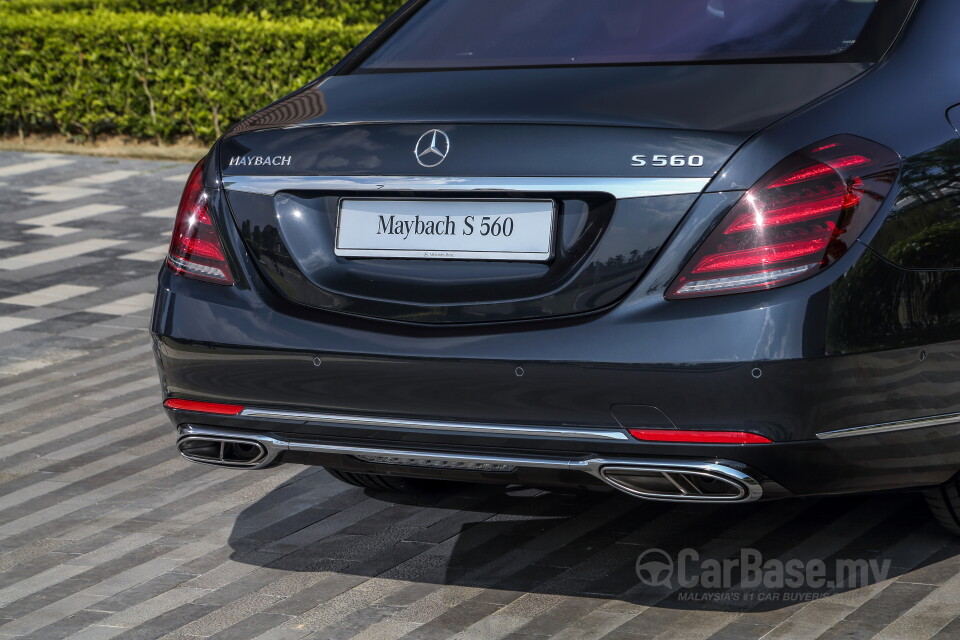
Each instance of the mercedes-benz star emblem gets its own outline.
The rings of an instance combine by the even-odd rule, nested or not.
[[[421,166],[428,168],[436,167],[444,161],[450,152],[451,145],[450,140],[446,133],[438,129],[433,129],[423,134],[416,144],[415,151],[416,159]]]

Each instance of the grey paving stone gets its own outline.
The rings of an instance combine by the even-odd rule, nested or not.
[[[443,640],[451,637],[457,633],[464,630],[475,622],[495,612],[499,607],[498,605],[474,600],[469,600],[448,610],[429,622],[405,635],[403,640]]]
[[[935,586],[929,585],[902,583],[897,582],[882,591],[880,595],[872,599],[848,615],[838,624],[820,636],[821,640],[865,640],[873,637],[917,603],[935,590]]]
[[[956,638],[960,638],[960,617],[957,617],[933,636],[931,640],[956,640]]]
[[[319,604],[331,599],[367,581],[366,577],[346,574],[332,576],[304,589],[296,595],[283,600],[267,610],[268,613],[282,614],[292,616],[299,615],[314,608]]]
[[[738,621],[729,624],[709,637],[709,640],[760,640],[771,631],[775,628],[770,625],[761,625],[753,624],[748,621]],[[604,640],[612,640],[617,636],[607,636]]]
[[[120,612],[168,591],[197,576],[193,574],[171,571],[146,581],[136,586],[104,599],[91,606],[91,610],[105,614]]]
[[[0,608],[0,616],[15,618],[19,618],[62,600],[81,591],[88,584],[82,578],[72,577],[64,580],[44,589],[28,594]]]
[[[109,614],[103,612],[84,610],[69,616],[50,625],[41,628],[27,635],[21,637],[25,640],[60,640],[71,637],[78,632],[98,622]]]
[[[438,585],[433,583],[419,582],[412,582],[397,591],[386,596],[378,601],[381,605],[399,607],[408,607],[437,591]]]
[[[120,640],[154,640],[174,631],[179,628],[204,616],[215,610],[216,608],[188,603],[177,607],[136,626],[116,636]]]
[[[209,640],[246,640],[261,637],[265,633],[278,628],[285,623],[290,620],[290,616],[280,614],[260,612],[252,615],[217,633],[209,636]]]
[[[602,605],[603,601],[599,599],[571,597],[532,620],[517,630],[519,633],[537,636],[551,636],[559,633],[586,615]]]
[[[280,579],[287,572],[266,568],[260,568],[220,588],[214,590],[194,602],[201,605],[222,606],[235,601],[244,596],[254,593]]]
[[[105,580],[127,570],[143,566],[145,562],[152,560],[174,549],[173,545],[149,544],[118,557],[107,561],[93,568],[85,569],[80,573],[12,603],[0,609],[0,615],[10,614],[14,617],[18,617],[64,598],[78,593],[96,585]],[[68,560],[75,556],[69,555]]]
[[[327,626],[316,632],[315,637],[327,640],[348,640],[362,631],[379,623],[393,616],[403,609],[381,605],[372,605],[358,610],[337,623]]]

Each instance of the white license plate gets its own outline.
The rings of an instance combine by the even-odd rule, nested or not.
[[[346,257],[380,257],[395,258],[548,261],[552,256],[555,210],[553,201],[520,200],[409,200],[343,199],[340,206],[335,254]]]

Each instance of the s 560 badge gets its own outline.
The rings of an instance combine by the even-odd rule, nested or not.
[[[642,167],[646,166],[661,167],[703,167],[705,158],[701,155],[674,155],[670,156],[666,155],[655,155],[651,156],[643,155],[633,155],[631,165],[634,167]]]

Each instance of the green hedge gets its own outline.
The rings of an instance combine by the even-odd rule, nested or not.
[[[58,12],[108,10],[120,12],[130,11],[162,14],[172,12],[195,13],[212,13],[225,16],[250,15],[266,18],[273,17],[317,18],[332,17],[338,18],[347,24],[381,22],[403,4],[402,0],[271,0],[252,2],[248,0],[0,0],[0,11],[7,12],[51,11]]]
[[[86,13],[54,13],[42,11],[0,14],[0,105],[0,124],[7,133],[52,131],[89,138],[108,133],[168,141],[187,136],[209,142],[242,117],[320,75],[366,35],[375,24],[345,25],[338,19],[254,19],[207,14],[119,13],[96,9]]]

